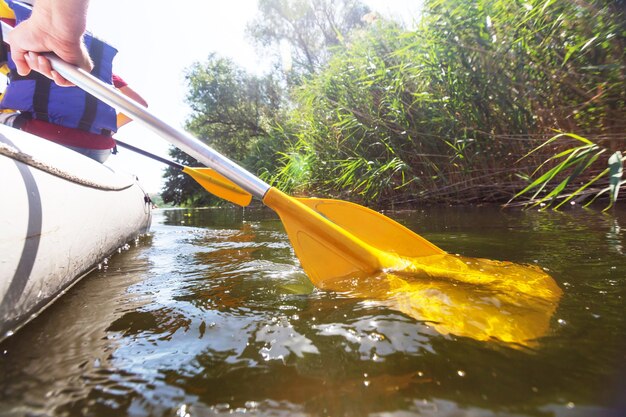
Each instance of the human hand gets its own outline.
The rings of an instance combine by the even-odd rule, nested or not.
[[[52,68],[50,61],[39,53],[52,52],[67,62],[89,71],[94,67],[82,39],[85,25],[84,13],[73,15],[69,13],[57,13],[49,7],[49,1],[42,0],[36,4],[43,6],[39,8],[35,7],[31,18],[17,25],[9,34],[7,40],[11,47],[11,54],[19,75],[28,75],[32,69],[52,79],[58,84],[64,86],[69,86],[73,85]]]

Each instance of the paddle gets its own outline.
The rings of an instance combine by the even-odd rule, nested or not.
[[[48,54],[53,68],[69,81],[151,129],[168,141],[207,166],[215,170],[253,196],[262,200],[264,204],[276,211],[283,223],[291,242],[304,270],[315,285],[322,286],[336,278],[358,274],[368,275],[381,270],[407,270],[412,264],[411,258],[444,253],[441,249],[386,216],[359,205],[343,201],[327,199],[293,198],[272,187],[238,165],[187,133],[168,125],[145,108],[130,100],[109,86],[82,70],[64,62],[55,56]]]
[[[115,138],[116,144],[137,153],[173,167],[190,176],[206,190],[211,193],[221,198],[243,207],[248,206],[252,200],[252,195],[245,191],[211,168],[201,167],[188,167],[155,155],[126,143]]]

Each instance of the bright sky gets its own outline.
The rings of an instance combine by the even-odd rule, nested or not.
[[[114,70],[146,99],[152,112],[166,122],[176,127],[182,127],[189,113],[184,101],[186,90],[184,82],[184,72],[192,63],[205,60],[212,51],[230,58],[250,71],[264,66],[244,36],[245,26],[256,14],[256,0],[213,1],[209,0],[91,0],[87,27],[95,34],[117,48],[119,52],[114,62]],[[123,149],[119,154],[109,158],[107,165],[136,174],[148,192],[157,193],[162,187],[164,181],[162,177],[163,164]],[[130,123],[117,133],[118,138],[152,153],[169,159],[167,152],[169,144],[154,133],[136,123]],[[421,6],[421,0],[364,0],[370,7],[382,15],[402,20],[409,25],[414,22]]]

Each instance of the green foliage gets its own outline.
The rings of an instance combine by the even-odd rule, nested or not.
[[[312,174],[311,170],[313,166],[312,160],[314,157],[314,153],[308,152],[302,152],[292,148],[288,153],[280,152],[277,166],[281,166],[281,169],[273,174],[269,171],[266,171],[261,174],[261,178],[269,182],[287,192],[304,193],[311,188],[311,182]]]
[[[293,95],[298,108],[291,116],[300,122],[294,148],[283,155],[283,167],[291,166],[293,158],[310,161],[308,182],[312,187],[339,195],[360,196],[364,202],[383,205],[393,202],[455,202],[508,200],[519,183],[515,161],[536,146],[534,140],[518,140],[522,138],[540,138],[554,129],[611,134],[624,130],[626,91],[624,84],[624,16],[614,4],[598,1],[582,4],[541,0],[525,2],[482,0],[470,3],[453,0],[426,1],[424,15],[418,29],[408,32],[391,23],[380,21],[364,30],[353,33],[343,47],[336,48],[326,67],[305,82]],[[582,173],[593,161],[594,149],[574,151],[571,156]],[[538,164],[546,156],[536,152],[527,162]],[[571,181],[562,184],[563,190],[576,185]]]
[[[591,204],[599,196],[609,192],[610,203],[605,210],[611,207],[617,200],[620,188],[626,181],[622,181],[623,163],[626,159],[622,156],[620,151],[615,152],[603,163],[606,167],[598,172],[598,166],[596,162],[608,149],[598,145],[583,137],[573,134],[558,134],[530,152],[527,156],[564,138],[574,139],[574,145],[562,150],[550,157],[533,172],[529,178],[536,177],[526,188],[516,194],[513,199],[528,194],[532,191],[532,196],[525,202],[525,206],[530,207],[538,206],[560,208],[568,202],[582,200],[591,195],[596,195],[586,203]],[[568,185],[574,185],[582,174],[587,174],[584,180],[577,183],[577,187],[571,191]]]
[[[276,153],[282,149],[279,141],[269,140],[274,116],[279,115],[282,102],[282,93],[278,84],[271,75],[264,77],[252,76],[235,65],[232,61],[213,54],[203,63],[196,63],[190,67],[186,75],[188,86],[187,100],[191,108],[192,112],[186,124],[186,129],[218,151],[253,171],[268,170],[267,164],[272,164]],[[209,194],[191,178],[170,167],[164,175],[167,179],[162,196],[164,201],[178,205],[195,206],[215,205],[219,200]],[[176,149],[171,149],[170,154],[179,163],[189,166],[200,166],[198,162]]]
[[[281,93],[279,87],[271,76],[260,78],[251,75],[236,66],[231,60],[211,55],[205,63],[194,63],[187,73],[186,78],[189,87],[187,101],[193,111],[187,122],[186,128],[197,136],[206,140],[211,146],[235,160],[242,161],[248,156],[250,147],[256,140],[268,136],[268,131],[271,120],[281,106]]]

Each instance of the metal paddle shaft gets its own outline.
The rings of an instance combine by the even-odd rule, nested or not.
[[[87,72],[83,70],[65,62],[53,54],[43,54],[50,60],[53,69],[69,81],[104,102],[121,111],[136,121],[140,122],[188,154],[207,166],[214,169],[257,198],[262,199],[271,186],[237,164],[233,161],[218,153],[208,146],[187,133],[164,122],[144,107],[133,101],[103,82],[97,79]]]

